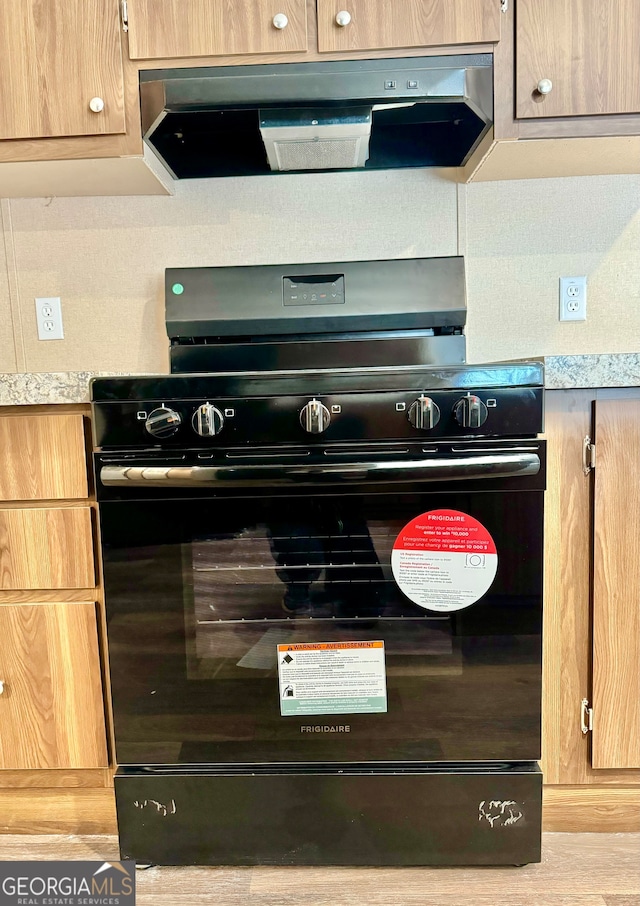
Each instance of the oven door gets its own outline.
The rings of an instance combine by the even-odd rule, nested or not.
[[[544,442],[529,443],[528,468],[483,472],[468,467],[475,454],[459,456],[459,466],[421,475],[418,465],[344,463],[295,475],[295,467],[245,466],[233,473],[182,466],[168,478],[166,465],[120,466],[112,458],[97,456],[109,651],[117,756],[119,764],[207,764],[515,761],[537,759],[540,748],[542,561]],[[503,451],[494,455],[512,463],[518,457]]]

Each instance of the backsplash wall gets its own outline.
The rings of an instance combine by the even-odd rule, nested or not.
[[[167,343],[163,321],[163,271],[166,266],[226,265],[465,254],[468,280],[468,354],[470,361],[594,352],[637,352],[640,348],[640,175],[523,181],[460,186],[433,171],[407,170],[370,173],[334,173],[180,182],[173,198],[83,198],[25,199],[1,202],[3,241],[0,245],[0,371],[115,371],[148,372],[167,370]],[[589,279],[587,323],[558,322],[558,276],[586,273]],[[38,295],[62,297],[65,340],[42,342],[37,339],[33,298]]]
[[[13,372],[17,369],[14,342],[14,333],[12,317],[12,308],[10,304],[10,293],[7,261],[11,258],[11,233],[7,219],[9,215],[9,202],[5,200],[0,200],[0,342],[0,372]]]

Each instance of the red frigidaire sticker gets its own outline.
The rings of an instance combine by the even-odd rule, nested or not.
[[[391,558],[392,571],[398,586],[409,599],[425,609],[443,612],[452,612],[466,608],[481,598],[491,586],[496,575],[498,559],[495,543],[487,529],[474,517],[456,510],[440,509],[421,514],[407,524],[396,537]]]

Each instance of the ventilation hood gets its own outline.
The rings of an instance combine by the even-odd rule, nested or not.
[[[189,178],[257,175],[275,172],[462,166],[492,124],[493,113],[492,54],[310,63],[156,70],[140,72],[143,136],[175,178]]]

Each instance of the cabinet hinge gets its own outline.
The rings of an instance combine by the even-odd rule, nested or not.
[[[590,707],[588,699],[582,699],[581,704],[581,730],[583,735],[585,735],[593,730],[593,709]]]
[[[128,13],[127,0],[121,0],[121,14],[122,28],[125,33],[128,32]]]
[[[583,470],[585,475],[589,474],[591,470],[595,468],[596,462],[596,447],[595,443],[592,443],[590,436],[585,436],[583,443]]]
[[[590,471],[596,467],[596,445],[591,443],[591,439],[588,434],[582,442],[582,470],[586,476]]]
[[[500,0],[500,8],[502,13],[507,13],[509,8],[509,0]]]

